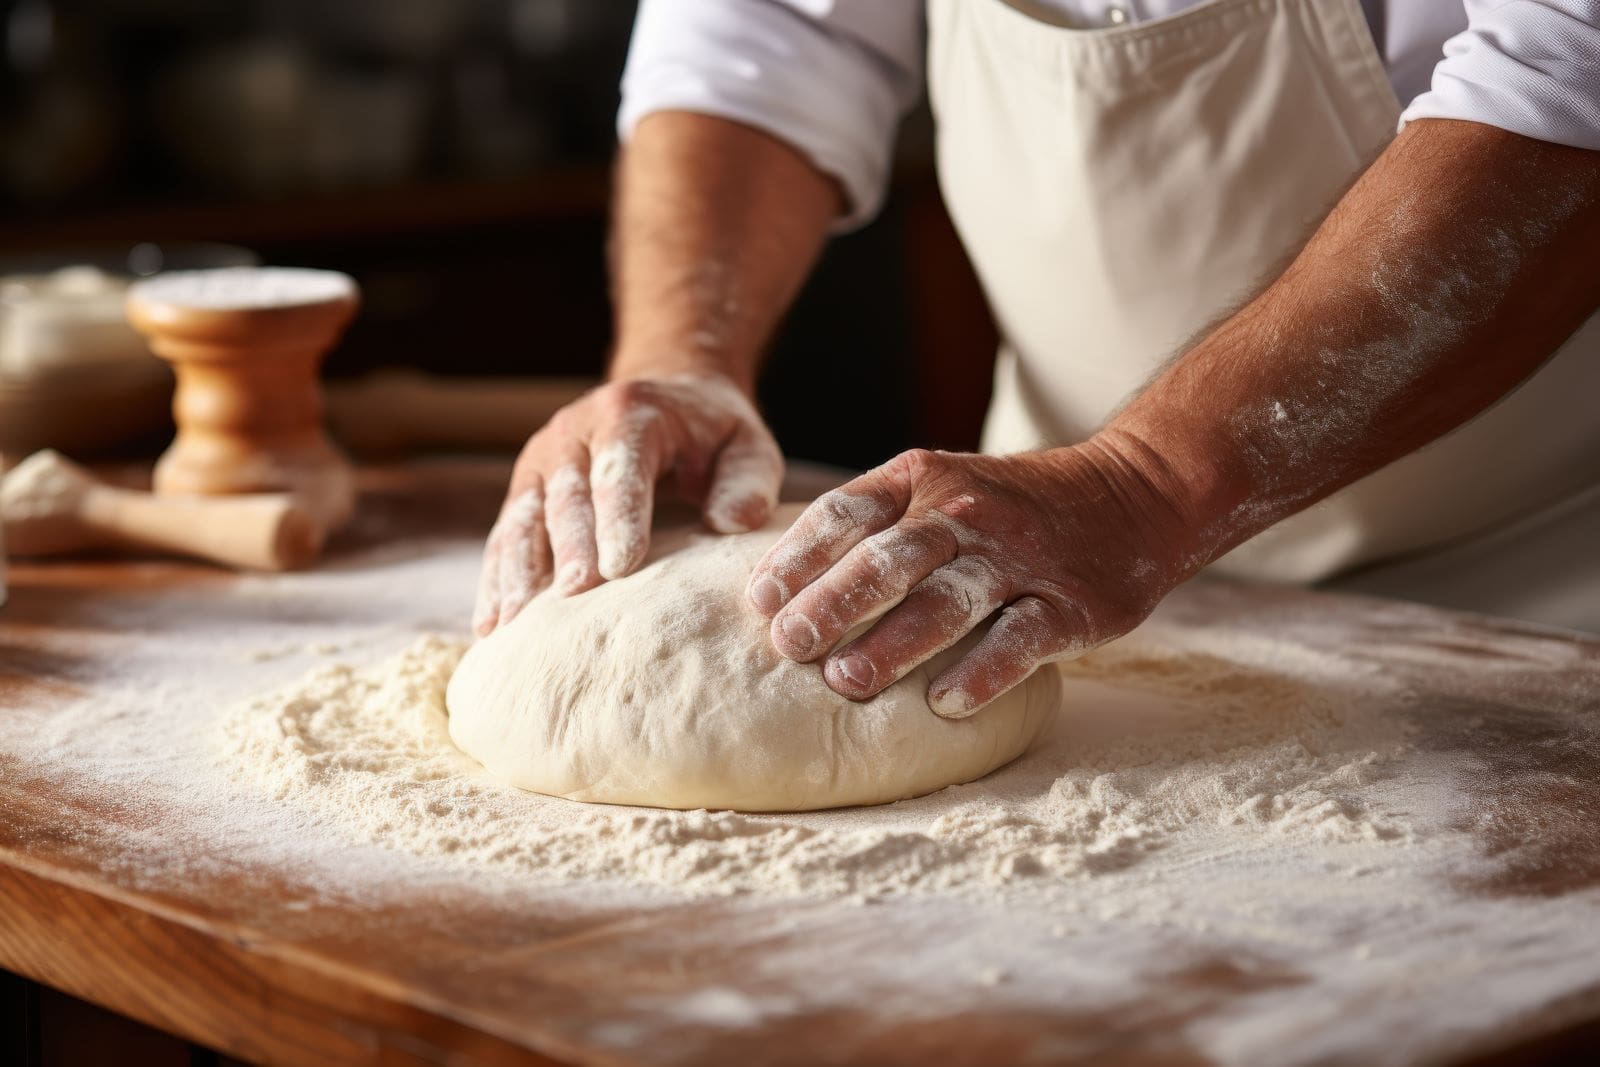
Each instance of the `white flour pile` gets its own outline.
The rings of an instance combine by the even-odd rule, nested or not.
[[[1591,646],[1396,605],[1235,593],[1203,583],[1179,591],[1137,635],[1074,665],[1059,726],[1029,755],[979,782],[883,808],[760,817],[586,806],[522,793],[489,779],[444,740],[441,691],[461,644],[467,625],[482,536],[394,537],[370,507],[356,522],[371,545],[314,571],[82,593],[24,577],[2,622],[60,613],[11,658],[48,682],[0,715],[0,777],[61,800],[40,850],[82,849],[121,889],[201,902],[312,943],[426,934],[484,946],[471,962],[417,964],[447,990],[461,967],[505,990],[604,976],[606,991],[542,1020],[602,1061],[705,1062],[722,1046],[675,1043],[710,1026],[737,1039],[770,1032],[775,1048],[808,1020],[870,1018],[911,1031],[974,1013],[994,1033],[1049,1024],[1037,1061],[1131,1056],[1234,1065],[1455,1062],[1562,1019],[1590,1018],[1600,995],[1600,884],[1592,786],[1600,763],[1600,716]]]
[[[87,479],[70,465],[60,453],[46,448],[31,455],[0,477],[0,512],[7,521],[16,523],[52,517],[61,513],[75,496],[83,491]]]
[[[130,289],[130,297],[148,304],[169,304],[189,308],[223,310],[295,306],[348,298],[356,294],[353,278],[340,272],[302,268],[266,267],[233,267],[217,269],[167,272],[135,283]]]
[[[446,727],[444,688],[465,645],[430,635],[382,662],[365,667],[331,666],[266,698],[237,707],[222,722],[222,744],[230,774],[255,783],[334,834],[359,842],[552,880],[613,879],[699,893],[851,894],[867,897],[918,891],[1031,886],[1130,868],[1177,834],[1232,835],[1257,847],[1269,844],[1401,841],[1409,835],[1402,821],[1365,809],[1359,796],[1374,767],[1398,753],[1404,730],[1391,709],[1370,708],[1313,679],[1330,672],[1315,654],[1276,643],[1233,639],[1210,641],[1159,633],[1117,644],[1069,667],[1068,710],[1032,754],[978,783],[881,808],[782,817],[595,807],[537,796],[498,783],[451,746]]]

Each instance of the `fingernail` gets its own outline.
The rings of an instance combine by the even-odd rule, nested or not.
[[[713,496],[706,508],[707,520],[712,528],[722,533],[737,533],[748,532],[762,526],[770,515],[772,504],[760,494],[742,490],[713,490]]]
[[[768,616],[772,616],[781,608],[784,601],[784,591],[780,583],[770,576],[764,576],[751,586],[748,596],[751,603],[758,611]]]
[[[806,616],[796,613],[791,613],[782,620],[779,628],[790,655],[803,657],[813,654],[820,638],[815,626]]]
[[[745,503],[745,498],[721,496],[709,502],[706,511],[708,523],[715,530],[721,533],[737,533],[748,532],[750,528],[749,524],[741,519],[739,514]]]
[[[853,691],[864,692],[871,688],[876,674],[874,667],[866,657],[858,653],[851,653],[830,661],[828,666],[837,681]]]
[[[952,688],[937,694],[930,693],[928,700],[930,709],[941,717],[949,719],[960,719],[968,717],[977,710],[977,703],[970,693],[958,688]]]
[[[597,545],[599,573],[608,580],[623,577],[632,565],[640,547],[631,530],[620,531],[614,529],[601,531]]]

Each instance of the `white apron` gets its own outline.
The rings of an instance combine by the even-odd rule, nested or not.
[[[945,198],[1004,336],[982,447],[1000,453],[1080,441],[1095,431],[1184,344],[1270,279],[1394,133],[1400,111],[1357,0],[1213,0],[1151,23],[1101,29],[1072,29],[1023,10],[1023,0],[930,0],[929,86],[938,128],[938,167]],[[1600,479],[1600,329],[1597,316],[1519,390],[1470,423],[1253,539],[1213,565],[1215,571],[1253,579],[1315,583],[1377,561],[1416,559],[1428,566],[1428,581],[1412,591],[1405,563],[1387,565],[1375,591],[1405,596],[1448,585],[1457,606],[1527,615],[1525,601],[1507,603],[1500,592],[1517,587],[1518,541],[1467,555],[1460,582],[1440,578],[1438,550],[1472,542],[1539,513],[1596,525],[1600,510],[1571,504]],[[1585,607],[1543,621],[1600,629],[1600,588]],[[1600,553],[1585,548],[1570,561],[1573,581],[1600,576]],[[1480,595],[1462,587],[1487,567],[1498,575]]]

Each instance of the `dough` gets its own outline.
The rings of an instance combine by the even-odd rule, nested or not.
[[[799,513],[799,505],[786,505],[761,532],[719,537],[694,524],[656,530],[650,559],[638,572],[575,597],[540,594],[514,620],[471,648],[448,686],[449,731],[454,742],[497,776],[525,789],[575,800],[686,809],[799,810],[890,802],[979,778],[1020,755],[1034,741],[1059,703],[1062,682],[1056,668],[1046,667],[981,712],[964,720],[944,720],[927,709],[925,694],[929,680],[977,638],[970,637],[866,703],[853,703],[827,689],[818,663],[798,664],[781,657],[766,639],[767,622],[745,603],[742,590],[755,563]]]

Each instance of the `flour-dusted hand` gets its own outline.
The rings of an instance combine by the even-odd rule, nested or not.
[[[512,619],[535,594],[550,583],[569,596],[634,571],[646,557],[657,479],[670,474],[687,498],[701,504],[705,523],[720,533],[745,532],[763,525],[776,503],[783,474],[782,454],[749,398],[727,378],[710,374],[682,374],[664,377],[628,379],[605,384],[556,414],[528,443],[518,458],[505,503],[487,541],[473,628],[482,636]]]
[[[1041,663],[1078,654],[1132,630],[1192,568],[1187,523],[1158,486],[1159,463],[1130,445],[1096,440],[1081,446],[1005,457],[910,451],[815,501],[752,571],[747,597],[771,621],[770,638],[784,656],[804,663],[827,656],[823,674],[830,688],[851,699],[867,699],[999,613],[991,629],[965,656],[931,681],[928,705],[942,717],[964,718],[1023,680]],[[834,647],[851,629],[881,614],[876,624],[841,648]]]

